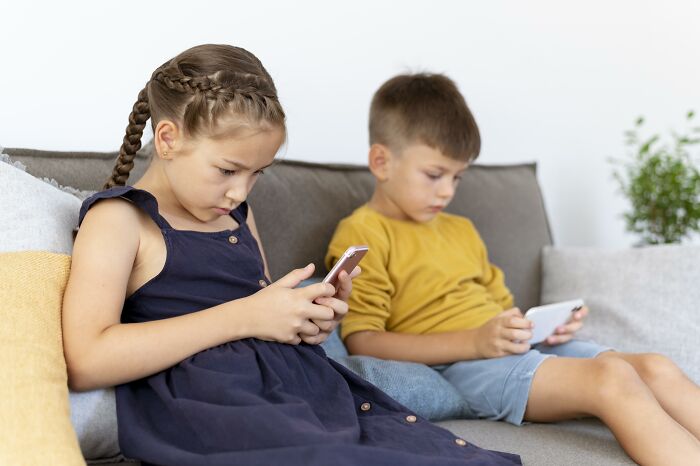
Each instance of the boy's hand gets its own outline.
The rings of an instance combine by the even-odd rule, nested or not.
[[[549,336],[545,341],[546,344],[551,345],[558,345],[569,341],[573,338],[575,333],[583,327],[583,320],[589,313],[587,306],[583,306],[580,310],[574,312],[565,325],[558,327],[555,331],[554,335]]]
[[[341,271],[338,277],[337,289],[336,294],[332,297],[315,299],[315,303],[329,307],[335,312],[332,320],[323,320],[315,319],[311,321],[317,325],[320,331],[317,335],[300,335],[302,341],[308,344],[319,344],[326,340],[331,333],[336,329],[340,322],[347,313],[348,309],[347,301],[352,290],[352,280],[361,273],[360,267],[356,266],[349,276],[346,271]]]
[[[530,348],[528,341],[532,336],[532,323],[523,317],[521,311],[517,308],[511,308],[494,317],[485,324],[477,329],[476,339],[475,340],[477,353],[480,358],[492,358],[515,354],[519,354],[527,352]]]

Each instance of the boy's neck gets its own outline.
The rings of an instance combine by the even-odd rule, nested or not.
[[[371,198],[367,203],[367,206],[371,209],[385,217],[395,220],[417,223],[403,212],[398,205],[391,200],[380,188],[376,188]]]

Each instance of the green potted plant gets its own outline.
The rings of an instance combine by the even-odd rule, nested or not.
[[[672,145],[663,144],[658,133],[643,138],[640,133],[645,118],[639,117],[631,130],[625,131],[626,145],[633,149],[626,160],[611,159],[616,166],[613,175],[623,193],[630,203],[630,209],[623,214],[627,231],[641,235],[641,244],[655,244],[678,243],[694,232],[700,232],[700,172],[698,168],[698,154],[691,151],[700,143],[700,126],[693,126],[694,112],[690,110],[686,116],[687,128],[681,135],[671,131]]]

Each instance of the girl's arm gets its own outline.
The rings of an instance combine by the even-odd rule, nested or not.
[[[313,318],[328,319],[333,317],[332,309],[311,303],[319,296],[330,296],[335,291],[331,285],[320,284],[298,290],[291,289],[312,273],[314,268],[295,270],[272,285],[253,295],[197,312],[172,318],[142,323],[120,324],[120,317],[130,276],[139,246],[140,219],[138,209],[124,201],[107,199],[94,206],[85,217],[74,246],[71,272],[63,300],[63,337],[70,387],[77,390],[87,390],[129,382],[163,370],[202,350],[233,340],[249,337],[292,343],[299,343],[298,332],[313,333],[319,330],[308,320]],[[275,316],[270,315],[271,309],[275,309]]]
[[[496,316],[479,328],[432,334],[409,334],[385,331],[359,331],[346,336],[345,343],[350,353],[371,356],[383,359],[410,361],[432,365],[453,363],[458,361],[491,358],[527,352],[531,346],[526,341],[531,337],[530,322],[524,319],[516,307]],[[525,343],[515,343],[519,340]]]

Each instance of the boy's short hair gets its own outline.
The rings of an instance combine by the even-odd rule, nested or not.
[[[370,144],[383,144],[398,152],[408,144],[421,143],[441,151],[445,156],[462,161],[470,162],[478,157],[480,150],[480,135],[476,122],[463,97],[452,80],[443,74],[420,73],[395,76],[383,84],[375,93],[371,103],[369,123]]]

